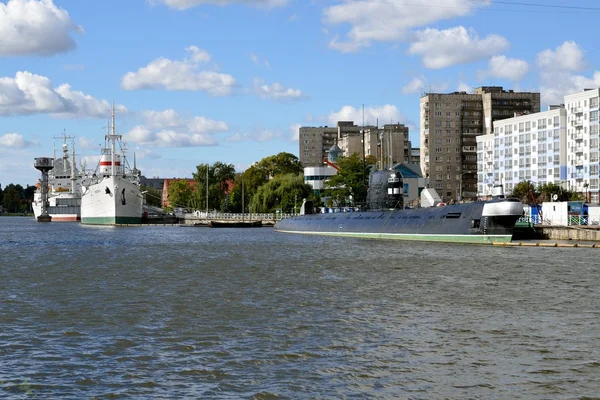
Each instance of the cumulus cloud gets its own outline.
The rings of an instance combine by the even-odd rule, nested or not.
[[[162,111],[154,111],[150,110],[144,111],[140,114],[144,120],[144,123],[136,126],[124,135],[124,139],[131,142],[142,145],[150,145],[154,147],[187,147],[210,146],[216,145],[219,142],[211,135],[221,132],[226,132],[230,129],[225,122],[209,119],[205,117],[184,118],[172,109]]]
[[[472,93],[473,91],[473,87],[462,81],[458,82],[457,91],[462,92]]]
[[[555,75],[553,79],[545,79],[540,87],[541,99],[544,104],[563,104],[565,95],[572,94],[583,91],[587,88],[596,88],[600,87],[600,71],[593,72],[591,77],[587,77],[582,75],[575,75],[567,73],[562,73]]]
[[[0,147],[7,148],[21,149],[26,148],[35,147],[39,147],[38,143],[34,141],[29,141],[25,139],[22,135],[15,133],[10,133],[0,136]]]
[[[271,67],[270,64],[268,60],[262,60],[259,56],[254,53],[250,53],[249,56],[250,60],[256,65],[262,64],[263,65],[268,69],[272,68]]]
[[[515,82],[522,80],[529,70],[529,65],[526,61],[518,59],[510,59],[503,55],[491,57],[488,70],[480,73],[480,78],[484,79],[487,77],[506,79]]]
[[[270,8],[284,6],[288,3],[288,0],[149,0],[148,2],[153,5],[163,4],[171,8],[179,10],[185,10],[194,7],[204,5],[217,5],[222,6],[234,4],[240,4],[264,8]]]
[[[298,89],[286,88],[280,83],[276,82],[272,84],[265,84],[261,79],[255,79],[254,84],[254,90],[257,95],[262,98],[282,102],[299,100],[304,98],[302,91]]]
[[[476,2],[468,0],[448,0],[432,2],[431,0],[412,0],[408,3],[402,0],[391,0],[387,1],[373,0],[354,1],[350,0],[344,0],[342,3],[325,8],[323,12],[323,20],[330,25],[351,25],[350,29],[342,41],[335,34],[328,44],[331,48],[341,52],[356,52],[362,48],[370,46],[372,42],[384,42],[401,41],[407,39],[407,33],[412,29],[424,26],[446,19],[451,19],[471,14],[477,8],[485,7],[491,4],[491,0],[484,0]]]
[[[497,53],[508,49],[509,45],[508,41],[503,37],[496,35],[490,35],[483,39],[480,39],[477,33],[472,29],[468,30],[462,26],[452,28],[443,30],[429,28],[416,33],[416,41],[411,44],[409,50],[410,54],[422,55],[425,67],[433,69],[439,69],[451,66],[475,61],[489,57]]]
[[[210,61],[210,55],[205,51],[191,45],[186,50],[189,56],[183,60],[172,60],[161,57],[150,62],[147,66],[140,68],[135,72],[128,72],[122,77],[121,87],[126,90],[159,89],[178,91],[204,91],[215,96],[223,96],[230,95],[235,84],[235,79],[230,75],[208,70],[200,70],[200,64]]]
[[[553,49],[555,50],[547,49],[541,52],[537,56],[537,62],[540,69],[546,71],[579,71],[585,68],[586,62],[585,53],[578,44],[572,41],[567,41]]]
[[[365,125],[375,125],[378,120],[380,124],[394,123],[402,121],[405,119],[401,112],[393,105],[382,105],[384,106],[366,107],[364,109],[364,115]],[[362,124],[363,114],[363,109],[345,105],[338,111],[330,113],[327,118],[330,126],[335,126],[338,121],[354,121],[355,124],[360,125]]]
[[[67,11],[57,7],[52,0],[10,0],[6,4],[0,1],[0,56],[11,56],[34,55],[48,56],[69,51],[75,48],[76,44],[71,35],[73,33],[82,33],[83,29],[73,23]]]
[[[72,90],[69,84],[63,84],[55,88],[49,78],[25,71],[21,71],[16,73],[14,78],[10,77],[0,77],[0,116],[26,115],[47,113],[59,117],[105,117],[109,111],[111,106],[109,102],[97,99],[81,92]],[[128,111],[123,105],[115,106],[120,113]]]
[[[427,85],[425,76],[414,77],[406,86],[404,86],[401,90],[403,94],[409,94],[422,93],[427,91],[430,92],[438,93],[447,91],[449,85],[445,84],[431,84]]]
[[[425,85],[425,78],[424,76],[420,76],[414,78],[406,85],[402,88],[402,93],[405,94],[409,94],[420,93],[424,91]]]
[[[299,130],[302,125],[298,123],[294,123],[296,124],[292,124],[289,128],[290,135],[289,137],[291,141],[298,142],[299,138]]]
[[[238,132],[233,134],[226,138],[226,141],[231,142],[242,142],[246,141],[265,142],[280,139],[284,136],[279,131],[275,130],[265,129],[261,127],[256,127],[252,132],[248,132],[242,133]]]
[[[575,73],[586,68],[587,62],[584,50],[575,42],[571,41],[565,41],[554,49],[548,49],[544,50],[537,55],[537,64],[540,70],[541,85],[540,88],[542,103],[547,104],[562,104],[564,101],[564,96],[582,91],[587,88],[591,88],[600,87],[600,71],[596,71],[592,72],[591,77]]]

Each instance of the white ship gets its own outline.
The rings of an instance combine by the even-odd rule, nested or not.
[[[66,135],[63,135],[62,158],[58,158],[54,157],[53,167],[48,174],[48,185],[47,212],[53,222],[80,221],[81,195],[81,176],[76,167],[74,142],[72,146],[72,158],[69,162],[68,148]],[[36,220],[42,214],[42,202],[41,183],[37,183],[32,206]]]
[[[105,135],[105,145],[102,151],[99,164],[95,172],[83,186],[81,200],[81,223],[93,225],[110,225],[141,224],[143,209],[143,195],[140,188],[140,174],[134,165],[133,169],[129,168],[121,141],[122,135],[115,135],[115,116],[113,103],[112,114],[112,132]]]

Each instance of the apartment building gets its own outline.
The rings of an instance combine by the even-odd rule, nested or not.
[[[336,143],[346,156],[354,153],[367,156],[372,155],[378,158],[380,168],[389,167],[398,163],[411,162],[411,143],[409,139],[409,128],[402,124],[387,124],[380,128],[376,126],[367,126],[363,127],[355,125],[353,121],[338,121],[336,128],[326,127],[301,127],[299,131],[299,151],[301,164],[305,167],[315,167],[323,165],[323,161],[327,156],[327,151]]]
[[[503,184],[506,193],[510,193],[516,184],[522,181],[531,181],[535,186],[550,183],[567,186],[567,134],[566,130],[567,112],[564,106],[550,106],[547,111],[531,114],[520,115],[495,122],[493,133],[477,137],[478,163],[478,176],[477,197],[483,199],[491,198],[492,192],[492,186],[499,184]]]
[[[428,178],[430,187],[435,188],[444,201],[463,199],[475,199],[477,195],[477,137],[486,134],[492,134],[494,121],[512,117],[515,113],[524,114],[539,112],[540,106],[540,93],[506,91],[501,87],[486,86],[475,89],[474,93],[458,92],[443,94],[429,93],[420,98],[420,163],[424,176]]]
[[[567,163],[566,168],[568,190],[583,193],[589,202],[600,203],[599,192],[599,109],[600,88],[586,90],[578,93],[565,96],[566,120],[566,130],[568,141],[566,148]]]

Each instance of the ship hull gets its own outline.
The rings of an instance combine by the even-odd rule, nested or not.
[[[46,209],[47,213],[51,218],[51,222],[73,222],[80,221],[81,203],[80,195],[68,193],[60,193],[51,195],[48,200],[49,205]],[[38,219],[42,212],[42,202],[40,193],[35,193],[32,205],[35,218]]]
[[[118,225],[141,224],[142,220],[142,216],[143,196],[141,195],[139,185],[119,176],[106,176],[96,183],[90,184],[85,190],[82,196],[81,205],[81,223],[89,225]]]
[[[405,210],[371,211],[325,214],[314,214],[285,219],[277,223],[275,228],[277,232],[377,239],[387,239],[421,241],[486,244],[511,242],[515,224],[522,213],[522,205],[518,200],[504,199],[496,201],[467,203],[456,205]]]

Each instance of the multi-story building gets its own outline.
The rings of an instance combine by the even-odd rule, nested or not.
[[[334,144],[338,145],[344,155],[349,155],[354,153],[367,156],[372,155],[378,158],[380,168],[389,167],[398,163],[413,162],[411,158],[411,145],[408,128],[402,124],[387,124],[380,128],[373,126],[362,127],[355,125],[353,121],[338,121],[336,128],[324,127],[301,127],[299,131],[299,151],[301,164],[306,167],[315,167],[323,165],[323,161],[327,156],[327,152]]]
[[[540,93],[506,91],[501,87],[480,87],[472,94],[457,92],[446,94],[438,94],[430,93],[423,96],[420,101],[420,147],[421,151],[420,162],[424,176],[429,179],[430,187],[434,187],[444,201],[462,198],[474,199],[477,195],[477,136],[492,132],[494,121],[501,120],[519,114],[539,112],[540,106]]]
[[[478,153],[478,187],[477,194],[479,198],[489,198],[492,194],[492,186],[502,184],[506,192],[510,193],[516,184],[523,181],[529,181],[536,185],[551,183],[562,185],[568,182],[567,171],[567,142],[566,123],[567,113],[564,106],[550,106],[548,111],[521,115],[495,122],[493,133],[477,137]]]
[[[585,195],[588,201],[600,203],[599,192],[599,111],[600,89],[596,88],[565,96],[566,120],[566,126],[568,141],[566,151],[567,160],[566,171],[568,182],[568,189]]]

